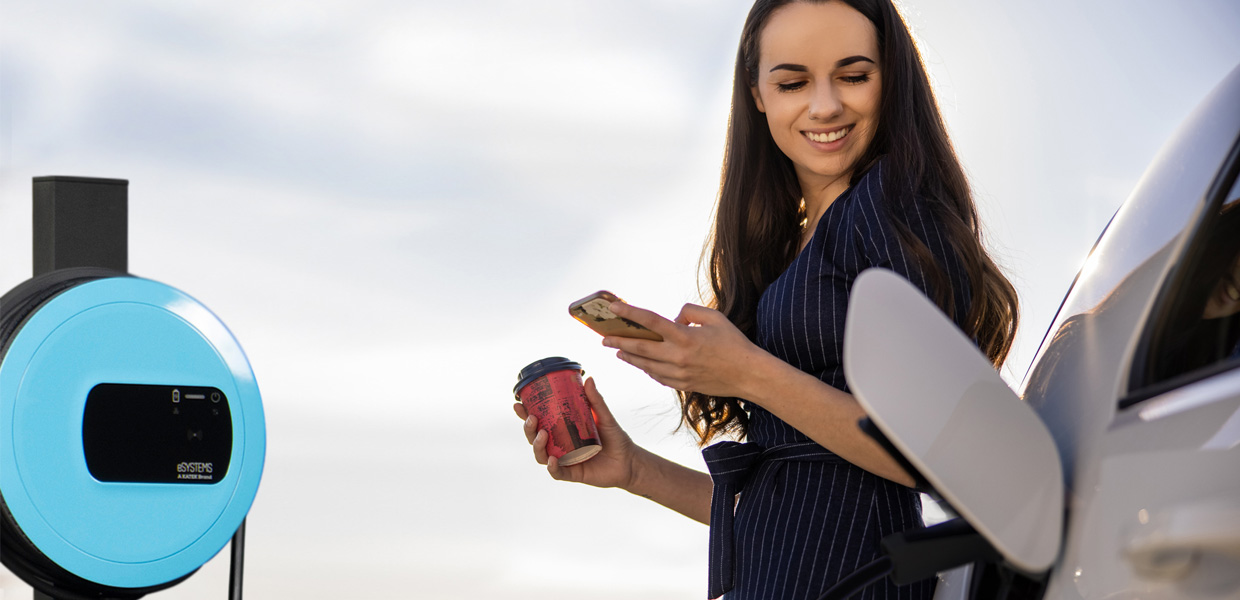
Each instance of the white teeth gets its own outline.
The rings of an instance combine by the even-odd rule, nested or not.
[[[847,127],[830,133],[820,133],[806,132],[806,136],[813,141],[823,143],[828,143],[836,141],[844,137],[851,131],[851,127]]]

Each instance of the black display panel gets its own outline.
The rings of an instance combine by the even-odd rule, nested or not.
[[[221,481],[227,473],[232,447],[232,420],[227,397],[218,389],[211,387],[104,383],[96,385],[89,393],[86,401],[82,432],[84,452],[89,471],[96,480],[107,482],[211,484]]]

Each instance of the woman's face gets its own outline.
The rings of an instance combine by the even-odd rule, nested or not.
[[[794,163],[803,191],[810,193],[806,186],[827,187],[833,183],[845,186],[853,164],[869,145],[877,125],[881,86],[877,35],[873,24],[859,12],[842,2],[819,4],[795,2],[777,9],[770,17],[759,37],[759,59],[757,83],[751,90],[758,109],[766,115],[770,131],[777,145]]]
[[[1229,316],[1240,312],[1240,256],[1237,256],[1224,276],[1216,284],[1209,295],[1202,319],[1215,319]]]

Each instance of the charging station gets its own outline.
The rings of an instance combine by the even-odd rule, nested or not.
[[[207,308],[178,288],[127,274],[127,180],[43,176],[34,180],[33,240],[34,276],[0,297],[0,549],[2,564],[34,588],[36,600],[133,599],[181,583],[233,540],[229,598],[241,599],[245,519],[259,487],[265,453],[265,425],[259,386],[242,348],[225,325]]]

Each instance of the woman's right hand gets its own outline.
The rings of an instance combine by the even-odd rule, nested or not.
[[[527,440],[531,443],[536,461],[545,466],[553,479],[571,481],[598,487],[618,487],[627,490],[633,483],[639,447],[634,444],[628,434],[620,427],[599,393],[592,378],[587,378],[584,385],[587,399],[594,414],[602,448],[600,452],[584,462],[569,466],[560,466],[556,457],[549,455],[547,450],[548,432],[539,429],[536,417],[529,414],[521,403],[514,403],[514,410],[518,417],[524,419],[524,430]]]

